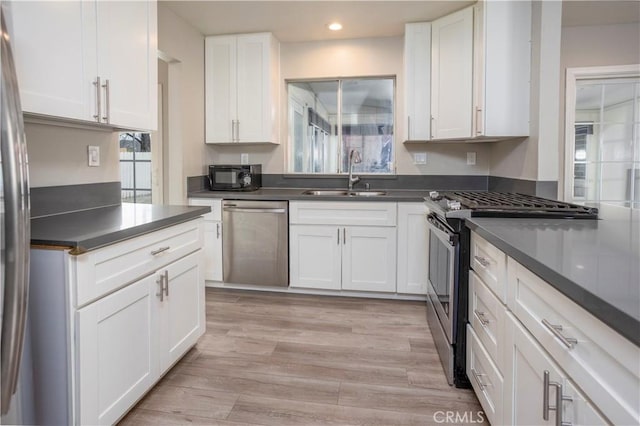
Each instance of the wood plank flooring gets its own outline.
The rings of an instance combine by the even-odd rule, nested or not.
[[[219,425],[422,425],[441,424],[446,411],[477,413],[481,408],[472,391],[453,388],[447,384],[426,322],[425,303],[419,302],[347,298],[241,291],[209,288],[206,295],[207,331],[198,343],[122,421],[121,425],[194,424]]]

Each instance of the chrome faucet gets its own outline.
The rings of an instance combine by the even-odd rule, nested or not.
[[[360,181],[360,177],[357,176],[353,177],[353,165],[363,162],[359,151],[352,149],[349,155],[349,169],[348,186],[348,190],[351,191],[353,190],[353,185]]]

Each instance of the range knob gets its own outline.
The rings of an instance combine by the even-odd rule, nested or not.
[[[432,200],[438,200],[440,198],[440,194],[436,191],[433,191],[429,192],[429,195]]]
[[[461,203],[458,201],[449,201],[447,204],[449,209],[452,210],[460,210],[461,208]]]

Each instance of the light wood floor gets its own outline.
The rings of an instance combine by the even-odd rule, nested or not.
[[[426,321],[425,302],[390,301],[211,289],[207,289],[207,331],[198,343],[122,421],[122,425],[162,424],[269,425],[419,425],[442,424],[442,411],[471,412],[475,415],[481,408],[472,391],[452,388],[447,385]]]

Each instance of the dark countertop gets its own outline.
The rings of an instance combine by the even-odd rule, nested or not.
[[[74,254],[78,254],[141,235],[196,218],[211,211],[209,207],[199,207],[124,203],[120,205],[112,206],[35,218],[31,220],[31,245],[59,246],[72,248]]]
[[[500,218],[472,218],[466,221],[468,227],[545,280],[562,293],[635,344],[640,346],[640,221],[626,220],[507,219]]]
[[[253,191],[244,192],[234,191],[211,191],[207,190],[193,191],[188,193],[188,198],[212,198],[258,200],[283,200],[326,201],[355,201],[378,202],[424,202],[424,197],[428,197],[429,190],[382,190],[388,193],[382,196],[332,196],[304,195],[302,193],[312,188],[263,188]],[[345,190],[345,188],[317,188],[323,190]],[[356,191],[365,191],[361,188],[357,188]],[[372,188],[371,191],[378,190]]]

